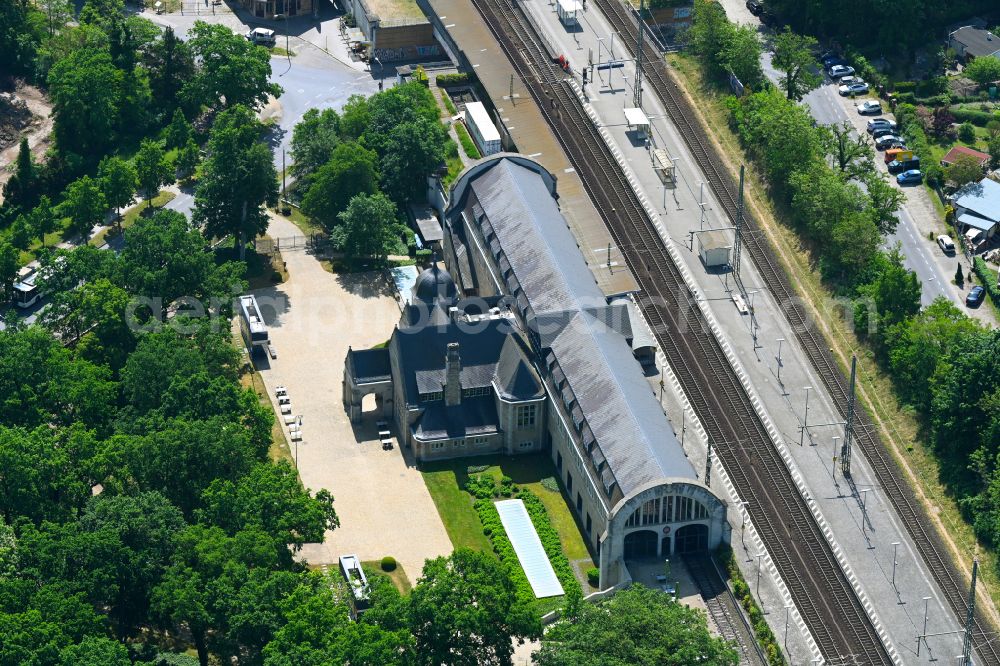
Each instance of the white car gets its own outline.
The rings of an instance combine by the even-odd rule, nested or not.
[[[246,39],[254,44],[272,47],[276,44],[275,32],[269,29],[257,27],[250,30],[245,34]]]
[[[853,67],[845,65],[835,65],[830,67],[827,73],[831,79],[838,79],[844,76],[852,75],[856,72]]]
[[[863,115],[868,114],[878,114],[882,113],[882,108],[880,102],[873,100],[867,100],[857,105],[857,109],[858,113]]]
[[[867,94],[869,90],[868,84],[862,81],[839,86],[839,94],[843,96],[847,96],[852,94],[856,95]]]
[[[939,235],[937,238],[937,243],[943,252],[948,255],[953,255],[955,252],[955,246],[953,240],[947,235]]]

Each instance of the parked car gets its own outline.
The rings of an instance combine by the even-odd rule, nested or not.
[[[819,59],[825,69],[828,69],[836,65],[848,65],[847,61],[842,58],[838,53],[831,51],[827,51],[820,55]]]
[[[276,44],[275,32],[269,29],[257,27],[250,30],[245,34],[246,39],[257,45],[272,47]]]
[[[889,135],[895,135],[897,129],[886,126],[875,128],[871,133],[872,139],[877,139]]]
[[[970,307],[978,307],[983,302],[985,294],[984,286],[976,285],[970,291],[966,298],[966,305]]]
[[[950,255],[955,255],[955,246],[953,240],[947,235],[939,235],[936,240],[938,245],[945,254]]]
[[[875,146],[877,150],[881,151],[893,148],[905,148],[905,142],[899,136],[890,134],[890,135],[883,136],[875,140]]]
[[[847,75],[853,75],[855,72],[854,68],[847,65],[837,64],[830,67],[827,71],[828,76],[832,79],[838,79]]]
[[[890,174],[895,174],[920,168],[920,159],[914,156],[913,158],[901,160],[894,160],[888,164],[888,170]]]
[[[869,90],[868,84],[863,82],[859,82],[857,83],[852,83],[840,86],[838,90],[841,96],[867,94]]]
[[[903,172],[896,176],[897,183],[900,185],[917,184],[921,183],[923,178],[922,172],[918,169],[912,169]]]
[[[876,100],[867,100],[857,105],[856,108],[859,114],[863,115],[870,114],[878,114],[882,113],[882,108],[880,102]]]
[[[746,4],[746,8],[755,16],[759,16],[763,10],[763,5],[759,2],[755,0],[747,0]]]
[[[867,130],[870,135],[875,129],[882,127],[887,127],[893,129],[897,127],[896,123],[894,121],[884,118],[873,118],[867,122]]]

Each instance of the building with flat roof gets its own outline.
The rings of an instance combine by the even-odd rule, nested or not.
[[[654,340],[628,297],[608,298],[597,285],[557,204],[556,179],[536,162],[520,155],[500,154],[471,165],[452,185],[444,222],[443,252],[451,273],[436,267],[423,272],[414,288],[414,307],[408,308],[386,349],[349,352],[345,370],[345,406],[353,418],[359,417],[363,388],[389,373],[391,386],[378,388],[383,416],[393,415],[402,442],[412,447],[417,460],[496,452],[512,454],[543,450],[549,454],[589,544],[599,553],[602,588],[628,580],[625,559],[664,556],[713,548],[729,537],[725,503],[700,482],[637,359],[650,355]]]

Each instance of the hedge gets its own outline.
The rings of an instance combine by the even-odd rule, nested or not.
[[[997,284],[997,280],[989,269],[985,261],[981,256],[974,257],[973,267],[975,272],[988,295],[995,305],[1000,306],[1000,289]]]
[[[718,557],[723,561],[733,588],[733,592],[747,613],[758,642],[764,650],[767,655],[770,666],[783,666],[785,662],[776,638],[767,623],[762,612],[752,597],[749,586],[742,576],[731,548],[719,548]]]
[[[469,73],[449,73],[437,75],[435,80],[437,85],[440,87],[445,87],[463,85],[467,85],[470,81]]]
[[[466,490],[477,497],[474,507],[484,527],[483,532],[490,540],[501,562],[508,566],[520,596],[526,599],[535,600],[534,594],[500,520],[493,500],[498,496],[506,496],[505,490],[518,488],[506,476],[499,486],[489,474],[470,476],[466,484]],[[543,503],[534,493],[526,489],[516,491],[513,495],[522,501],[564,591],[568,595],[571,588],[582,596],[582,589],[563,551],[558,533],[551,523]]]
[[[591,586],[595,588],[599,586],[600,570],[594,567],[587,570],[587,574],[588,582]]]
[[[987,112],[978,110],[960,107],[949,109],[959,123],[965,122],[969,122],[975,125],[983,127],[991,120],[1000,120],[1000,112]]]
[[[455,126],[456,132],[463,149],[467,156],[471,159],[477,160],[481,158],[481,155],[464,124],[462,123],[456,123]]]

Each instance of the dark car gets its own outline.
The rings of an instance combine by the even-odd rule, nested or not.
[[[889,135],[895,135],[896,131],[895,129],[887,125],[877,127],[871,131],[871,135],[873,139],[877,139]]]
[[[835,65],[848,65],[847,61],[842,58],[839,54],[831,51],[827,51],[820,55],[819,59],[825,70]]]
[[[920,167],[920,162],[919,158],[912,158],[914,159],[902,160],[904,161],[894,160],[888,164],[888,170],[890,174],[898,174],[902,172],[921,168]]]
[[[893,134],[889,134],[878,138],[875,141],[875,146],[877,150],[882,151],[891,148],[902,147],[904,144],[901,138]]]
[[[966,299],[966,305],[972,307],[978,307],[983,302],[985,293],[984,287],[977,285],[972,288]]]
[[[755,0],[747,0],[746,7],[752,15],[759,16],[763,11],[763,5],[759,2]]]

